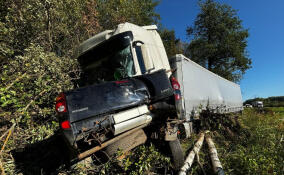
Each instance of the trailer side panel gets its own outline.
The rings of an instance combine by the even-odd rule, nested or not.
[[[185,117],[187,121],[190,121],[193,116],[198,116],[200,112],[208,107],[212,112],[225,113],[234,112],[238,112],[242,110],[242,99],[240,87],[239,85],[225,79],[211,72],[192,61],[184,56],[179,54],[171,59],[171,64],[176,70],[173,75],[180,81],[182,96],[183,104],[179,107],[183,109],[181,119]]]

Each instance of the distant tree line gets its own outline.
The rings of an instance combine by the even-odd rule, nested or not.
[[[262,98],[258,98],[250,99],[245,101],[244,104],[251,104],[255,101],[263,101],[265,107],[284,107],[284,96],[273,96],[275,97]]]

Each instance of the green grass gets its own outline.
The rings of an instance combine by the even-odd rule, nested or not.
[[[266,109],[273,111],[274,113],[280,115],[280,118],[283,119],[284,119],[284,107],[267,107]]]
[[[211,128],[211,134],[216,146],[220,160],[227,175],[269,175],[267,174],[284,175],[284,121],[282,120],[284,117],[284,107],[280,108],[267,108],[263,111],[258,111],[254,109],[246,109],[238,120],[241,127],[237,129],[236,125],[228,120],[224,122],[220,129],[215,129]],[[204,167],[206,174],[213,174],[210,158],[208,154],[208,149],[205,141],[200,153],[200,160]],[[202,174],[201,170],[195,162],[190,170],[189,174]],[[232,134],[228,134],[224,126],[227,126],[231,124],[230,130],[232,131]],[[283,141],[280,141],[282,137]]]
[[[284,114],[284,108],[270,108],[265,110],[265,113],[259,113],[254,110],[248,110],[244,111],[244,114],[240,117],[240,121],[242,128],[238,134],[239,138],[233,141],[228,141],[227,145],[224,145],[221,141],[217,146],[219,147],[221,160],[228,175],[229,174],[256,174],[254,175],[263,174],[284,174],[284,141],[281,142],[281,139],[284,135],[284,121],[281,120]],[[225,147],[229,144],[228,148]],[[247,134],[243,134],[245,131]]]
[[[284,112],[284,107],[268,107],[266,108],[270,109],[275,112]]]

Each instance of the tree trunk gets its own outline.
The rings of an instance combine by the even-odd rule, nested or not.
[[[206,137],[206,141],[208,145],[210,154],[211,160],[213,166],[214,172],[218,175],[225,175],[225,174],[222,167],[221,163],[218,157],[216,148],[210,136],[207,133]]]
[[[204,139],[204,133],[202,133],[201,132],[200,137],[196,143],[195,144],[193,149],[188,155],[184,163],[184,165],[179,172],[179,175],[186,175],[186,173],[190,168],[193,162],[195,155],[196,153],[197,155],[199,151],[202,146]]]

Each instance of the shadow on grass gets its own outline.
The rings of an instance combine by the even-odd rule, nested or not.
[[[59,133],[57,133],[45,140],[32,144],[20,149],[16,149],[12,151],[12,155],[13,155],[17,173],[22,173],[25,175],[38,175],[53,174],[57,174],[58,169],[65,167],[70,167],[70,163],[71,155],[68,147]]]

